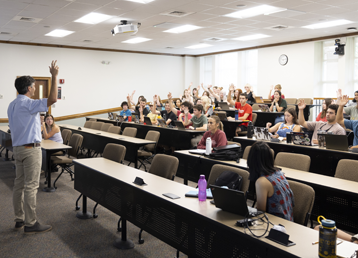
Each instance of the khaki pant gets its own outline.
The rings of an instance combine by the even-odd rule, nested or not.
[[[25,226],[31,227],[35,224],[37,219],[36,214],[36,195],[38,190],[41,170],[42,155],[41,151],[41,147],[37,147],[33,148],[32,147],[16,146],[13,150],[15,158],[16,172],[16,176],[14,184],[13,195],[13,203],[15,215],[15,222],[25,222]]]

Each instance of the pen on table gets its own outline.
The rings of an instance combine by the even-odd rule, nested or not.
[[[320,242],[312,242],[312,245],[315,245],[319,243]],[[337,243],[337,245],[341,244],[343,241],[341,241]]]

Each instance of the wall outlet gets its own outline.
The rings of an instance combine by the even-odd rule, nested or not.
[[[3,95],[1,93],[0,95],[0,99],[3,99]]]

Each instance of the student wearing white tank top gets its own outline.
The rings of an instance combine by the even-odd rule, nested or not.
[[[46,114],[44,121],[42,125],[43,138],[46,139],[48,139],[56,142],[63,143],[63,141],[59,126],[58,127],[55,123],[54,117],[52,115],[48,114],[47,116]]]

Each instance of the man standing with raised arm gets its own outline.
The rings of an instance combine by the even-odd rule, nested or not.
[[[318,131],[332,132],[334,134],[341,135],[345,135],[346,133],[344,129],[336,122],[336,117],[338,108],[337,105],[333,104],[329,105],[328,110],[327,108],[326,116],[327,122],[320,121],[308,122],[305,121],[303,111],[305,109],[306,105],[303,99],[300,99],[298,105],[299,110],[298,119],[299,124],[304,127],[310,131],[313,131],[312,141],[314,144],[318,144],[317,135]]]
[[[49,69],[52,76],[52,83],[49,97],[37,100],[31,99],[34,95],[36,90],[35,85],[35,80],[29,76],[24,76],[20,77],[15,80],[15,87],[19,94],[15,100],[10,103],[7,111],[15,159],[16,171],[16,176],[13,191],[13,203],[15,215],[15,229],[19,230],[24,227],[25,234],[43,233],[51,230],[52,226],[39,224],[36,215],[36,196],[40,178],[42,160],[41,143],[42,139],[41,135],[40,112],[48,112],[48,107],[57,102],[58,87],[57,89],[57,79],[59,68],[56,64],[57,61],[52,61],[51,65]]]
[[[346,95],[345,95],[341,97],[339,101],[338,100],[339,106],[337,116],[337,123],[338,123],[344,128],[346,128],[352,130],[354,134],[353,147],[351,148],[358,148],[358,120],[348,120],[344,119],[343,115],[343,111],[344,107],[348,102],[349,101],[349,97]]]

